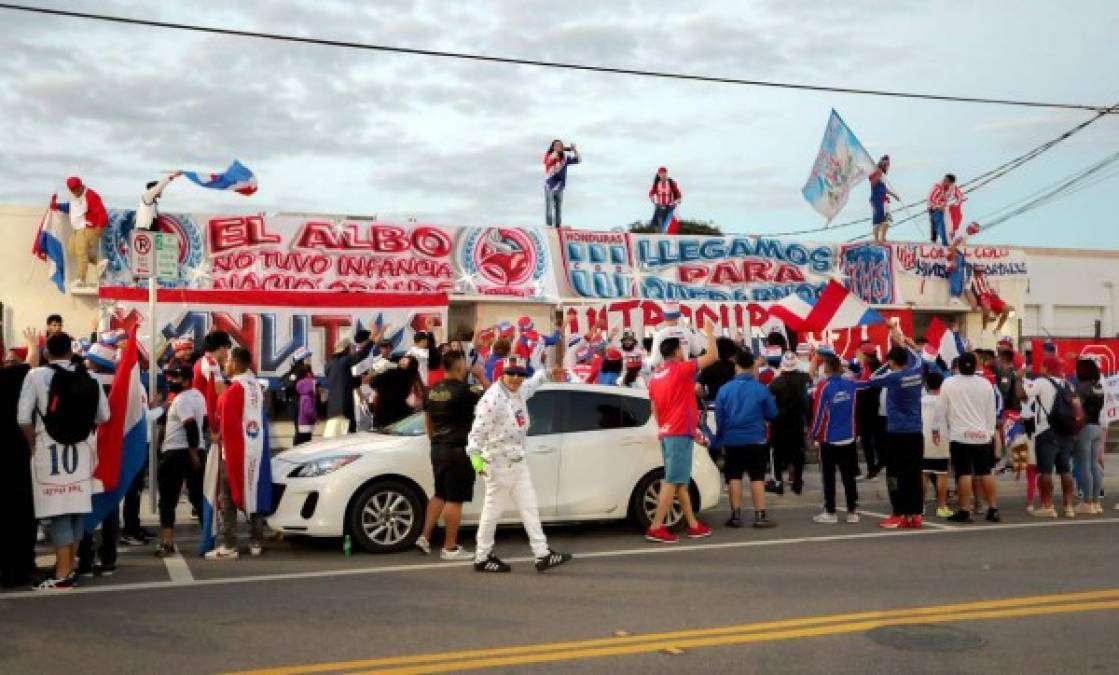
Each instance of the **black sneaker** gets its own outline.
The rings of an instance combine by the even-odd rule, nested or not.
[[[961,509],[957,511],[947,518],[946,520],[950,522],[963,523],[971,523],[973,522],[970,511]]]
[[[802,494],[803,488],[803,482],[799,481],[791,483],[791,488],[794,494],[798,495],[798,496]]]
[[[756,529],[767,529],[776,527],[777,523],[768,519],[767,515],[763,514],[757,514],[754,519],[753,526]]]
[[[93,574],[96,576],[110,576],[114,574],[117,568],[116,564],[109,565],[101,563],[98,563],[93,566]]]
[[[549,551],[548,555],[535,559],[535,565],[537,572],[543,572],[549,569],[563,564],[572,560],[573,558],[572,554]]]
[[[766,482],[765,487],[765,492],[780,495],[784,495],[784,487],[783,482],[779,482],[771,480]]]
[[[511,571],[511,567],[491,553],[484,561],[476,561],[474,564],[474,571],[488,573],[507,573]]]
[[[79,567],[71,573],[71,576],[78,577],[92,577],[94,574],[94,565],[90,564],[91,565],[79,565]]]
[[[137,533],[129,533],[121,535],[119,542],[121,545],[128,546],[145,546],[148,542],[147,538]]]
[[[730,517],[726,523],[726,527],[737,528],[743,528],[743,523],[741,517],[740,511],[733,510]]]
[[[1001,517],[998,508],[990,508],[987,512],[985,520],[989,522],[1001,522]]]

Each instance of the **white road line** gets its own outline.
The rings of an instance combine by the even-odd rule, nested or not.
[[[981,533],[1002,530],[1119,524],[1119,517],[1093,519],[1044,521],[1007,524],[994,524],[968,528],[960,527],[949,527],[945,529],[891,530],[811,537],[698,544],[658,545],[650,544],[645,547],[581,553],[575,552],[576,560],[696,552],[719,550],[867,539],[890,537],[915,537],[936,535]],[[196,579],[188,585],[169,581],[82,587],[66,592],[23,591],[0,593],[0,601],[25,598],[56,598],[91,593],[103,593],[190,587],[353,576],[454,569],[459,569],[472,563],[436,562],[364,568],[329,570],[208,579]],[[508,563],[520,563],[533,561],[531,557],[505,558]]]
[[[172,584],[186,584],[193,583],[195,580],[185,560],[178,551],[173,554],[162,558],[169,576]]]
[[[937,529],[957,529],[952,526],[939,523],[932,522],[926,519],[927,520],[923,520],[923,526],[925,527]],[[890,517],[888,514],[873,512],[860,509],[859,513],[884,520]]]

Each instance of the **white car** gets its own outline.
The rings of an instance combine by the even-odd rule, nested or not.
[[[527,442],[527,460],[536,490],[542,522],[548,523],[632,518],[642,528],[649,527],[664,470],[647,392],[610,386],[575,384],[548,384],[527,401],[531,420]],[[338,537],[348,534],[370,552],[395,552],[411,547],[421,532],[427,500],[433,491],[433,476],[423,416],[419,412],[377,433],[361,433],[305,444],[279,454],[272,460],[274,513],[267,518],[270,528],[291,535]],[[705,448],[695,446],[691,497],[698,510],[713,508],[721,497],[721,476]],[[473,501],[464,505],[463,524],[477,524],[485,483],[478,477]],[[675,526],[683,516],[675,504],[667,522]],[[502,514],[502,522],[519,522],[513,508]]]

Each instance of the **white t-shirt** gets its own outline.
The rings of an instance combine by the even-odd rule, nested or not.
[[[200,445],[202,441],[202,432],[205,426],[206,416],[206,406],[204,397],[198,390],[192,388],[184,390],[176,395],[172,401],[168,410],[163,445],[163,451],[179,449],[185,449],[189,447],[185,426],[186,422],[193,420],[197,423],[200,437]]]
[[[143,193],[136,211],[134,227],[137,229],[148,229],[158,216],[158,206],[156,200],[173,177],[169,175],[163,178],[154,186]]]
[[[1056,396],[1056,389],[1047,377],[1037,377],[1033,379],[1024,379],[1022,383],[1025,392],[1035,420],[1035,437],[1048,430],[1049,426],[1048,414],[1052,409]]]
[[[941,395],[945,401],[950,440],[957,443],[985,444],[992,441],[997,421],[997,412],[994,386],[985,378],[979,375],[955,375],[945,379],[941,388]]]
[[[655,368],[663,362],[663,358],[660,352],[660,345],[666,338],[677,338],[680,342],[683,351],[686,356],[697,357],[701,355],[705,347],[705,339],[700,339],[692,329],[679,325],[672,326],[668,325],[658,329],[654,334],[650,358],[650,367]]]
[[[924,447],[923,458],[928,459],[946,459],[950,457],[948,440],[948,429],[944,399],[942,395],[935,395],[925,391],[921,399],[924,440]],[[939,444],[934,442],[934,430],[939,440]]]

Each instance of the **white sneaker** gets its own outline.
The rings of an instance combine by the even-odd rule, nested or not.
[[[851,524],[855,524],[860,522],[860,514],[856,511],[849,511],[846,516],[846,523]]]
[[[821,524],[834,524],[838,523],[837,515],[833,513],[829,513],[825,511],[820,513],[813,517],[813,522]]]
[[[253,557],[259,557],[263,554],[263,549],[262,545],[258,544],[252,544],[249,548],[250,555]]]
[[[453,550],[442,549],[440,552],[440,559],[444,561],[460,561],[473,560],[475,555],[471,552],[466,550],[461,546],[459,546]]]
[[[1063,517],[1073,519],[1076,517],[1076,511],[1070,506],[1066,506],[1063,511]]]
[[[235,559],[239,558],[239,552],[234,548],[228,548],[224,546],[220,546],[207,552],[204,556],[206,560],[216,560]]]
[[[99,280],[107,268],[109,261],[106,259],[102,259],[97,262],[96,267],[97,277]]]
[[[81,289],[85,288],[85,282],[80,279],[76,279],[70,284],[71,289]]]
[[[1033,515],[1035,511],[1035,506],[1032,504],[1028,504],[1025,509],[1027,514]]]
[[[416,539],[415,546],[425,555],[430,555],[432,550],[429,540],[422,535]]]

